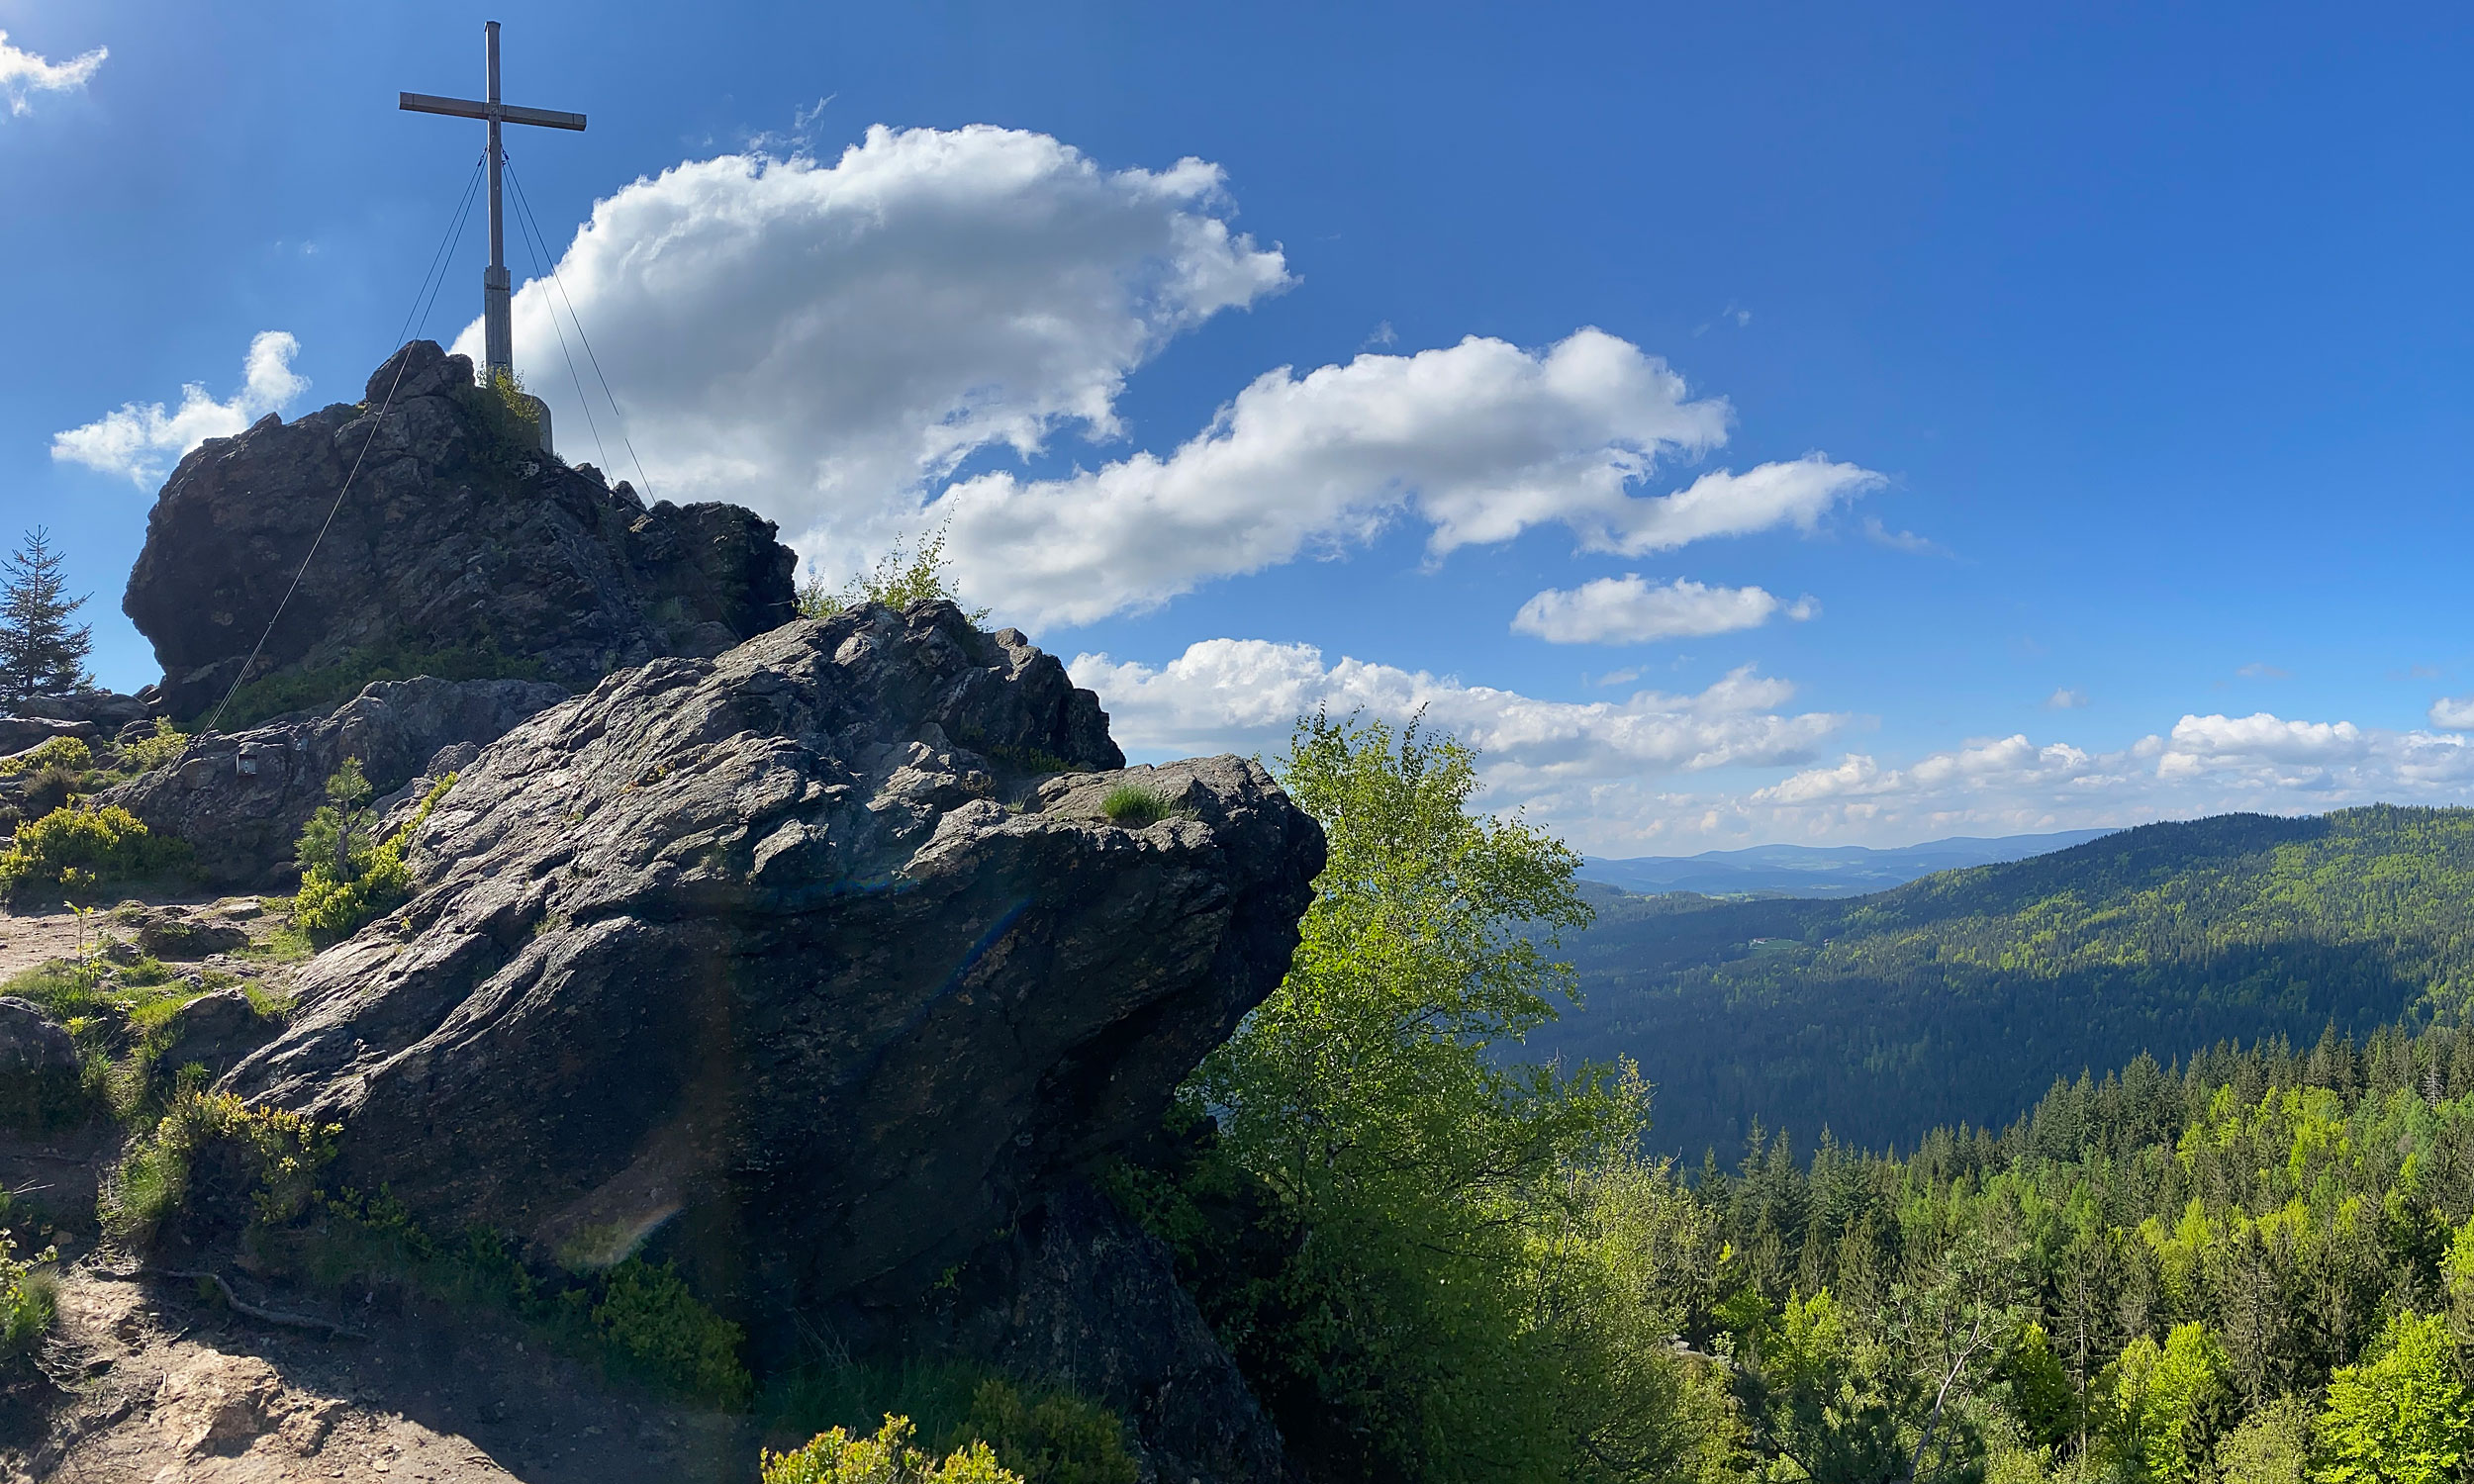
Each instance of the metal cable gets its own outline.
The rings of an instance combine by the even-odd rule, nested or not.
[[[638,471],[638,480],[647,499],[653,498],[649,479],[627,433],[625,416],[617,403],[593,347],[553,263],[549,274],[551,282],[560,299],[566,302],[569,318],[573,322],[610,406],[625,448]],[[538,226],[511,163],[507,171],[523,216],[533,220],[533,231],[538,233]]]
[[[476,162],[475,173],[425,277],[415,295],[403,325],[399,328],[396,374],[374,417],[364,444],[285,593],[226,694],[201,730],[201,735],[212,734],[289,604],[367,457],[403,378],[408,358],[401,352],[418,313],[425,328],[428,315],[421,308],[425,295],[434,304],[430,281],[433,276],[443,285],[441,266],[465,220],[484,160]]]

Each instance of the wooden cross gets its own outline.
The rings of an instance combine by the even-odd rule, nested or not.
[[[503,124],[522,124],[582,132],[586,127],[585,115],[504,104],[501,100],[500,22],[486,21],[486,102],[401,92],[400,109],[485,120],[488,127],[488,220],[490,259],[484,278],[485,338],[484,383],[512,374],[511,279],[505,263],[501,188]]]

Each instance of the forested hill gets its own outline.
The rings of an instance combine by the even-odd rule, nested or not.
[[[2167,1063],[2218,1041],[2282,1036],[2310,1044],[2330,1022],[2354,1035],[2474,996],[2474,810],[2373,807],[2303,819],[2237,815],[2137,828],[2032,860],[1944,874],[1856,900],[1715,901],[1697,896],[1597,894],[1597,925],[1566,940],[1586,1006],[1532,1037],[1531,1051],[1570,1059],[1632,1056],[1658,1089],[1652,1144],[1697,1159],[1705,1148],[1736,1149],[1753,1123],[1875,1147],[1909,1143],[1936,1124],[2007,1125],[2055,1079],[2152,1055]]]

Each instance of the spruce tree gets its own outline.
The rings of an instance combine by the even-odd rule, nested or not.
[[[48,529],[40,526],[25,532],[25,545],[8,557],[0,577],[0,688],[13,697],[85,689],[93,684],[84,666],[93,645],[90,625],[71,625],[69,619],[90,597],[64,598],[63,555],[49,545]]]

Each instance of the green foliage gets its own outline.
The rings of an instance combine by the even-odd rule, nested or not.
[[[117,804],[98,808],[64,805],[21,827],[8,851],[0,853],[0,893],[15,899],[55,892],[76,896],[104,883],[160,878],[184,871],[191,862],[186,843],[152,835],[142,821]]]
[[[810,576],[800,583],[796,597],[801,613],[809,618],[824,618],[849,608],[869,604],[882,604],[900,611],[920,601],[960,602],[945,569],[946,528],[941,526],[921,539],[914,550],[899,540],[868,574],[852,578],[838,593],[826,587],[822,578]],[[986,620],[987,608],[965,610],[974,624]]]
[[[1135,1484],[1140,1470],[1125,1446],[1123,1424],[1106,1408],[1064,1391],[1027,1394],[1005,1378],[991,1377],[980,1382],[960,1431],[972,1441],[983,1442],[1027,1484]]]
[[[55,736],[24,752],[0,759],[0,776],[13,776],[38,769],[54,768],[80,774],[93,766],[93,754],[88,744],[82,739],[70,736]]]
[[[426,795],[410,821],[383,842],[371,842],[376,821],[366,803],[371,790],[355,759],[348,759],[326,786],[329,799],[306,824],[296,850],[304,874],[290,911],[291,921],[315,943],[337,941],[405,900],[412,893],[408,856],[414,834],[456,780],[452,774],[439,781]]]
[[[71,625],[70,618],[88,599],[65,597],[64,555],[49,545],[48,530],[39,526],[25,533],[25,545],[9,556],[0,571],[0,690],[14,697],[90,689],[93,681],[84,666],[93,646],[90,625]]]
[[[2214,1452],[2233,1403],[2224,1347],[2203,1323],[2176,1324],[2162,1346],[2146,1334],[2134,1339],[2117,1361],[2114,1391],[2119,1442],[2125,1456],[2139,1463],[2146,1478],[2161,1484],[2193,1484],[2213,1473]]]
[[[2311,1405],[2301,1397],[2279,1397],[2258,1409],[2225,1437],[2218,1448],[2217,1461],[2222,1484],[2306,1484],[2312,1442],[2313,1417]]]
[[[1127,829],[1139,830],[1170,816],[1176,811],[1173,801],[1157,789],[1135,783],[1120,784],[1109,790],[1101,802],[1101,814],[1111,822]]]
[[[340,1125],[318,1125],[300,1115],[276,1109],[251,1109],[236,1094],[183,1089],[154,1127],[132,1144],[103,1190],[98,1212],[106,1234],[141,1251],[153,1245],[186,1204],[203,1194],[222,1207],[245,1197],[250,1223],[272,1225],[292,1221],[309,1208],[319,1175],[333,1155]],[[205,1192],[196,1189],[202,1167],[212,1159],[217,1189]],[[202,1213],[209,1222],[228,1213],[218,1210]]]
[[[2403,1312],[2392,1317],[2376,1347],[2376,1358],[2338,1369],[2331,1377],[2317,1429],[2318,1449],[2311,1477],[2320,1484],[2436,1484],[2461,1477],[2474,1412],[2453,1360],[2445,1320]]]
[[[2055,1077],[2124,1065],[2137,1055],[2280,1036],[2307,1042],[2330,1021],[2357,1037],[2405,1016],[2453,1018],[2474,998],[2474,810],[2375,807],[2300,819],[2242,815],[2142,827],[2024,862],[1948,873],[1862,899],[1721,901],[1686,894],[1647,897],[1598,893],[1598,923],[1569,945],[1590,1006],[1544,1036],[1541,1046],[1570,1058],[1636,1056],[1661,1091],[1660,1147],[1696,1158],[1705,1147],[1733,1148],[1755,1114],[1810,1138],[1824,1126],[1857,1143],[1880,1147],[1936,1125],[2008,1120]]]
[[[12,1232],[0,1231],[0,1358],[14,1359],[28,1355],[50,1330],[57,1315],[57,1281],[50,1267],[57,1261],[57,1250],[48,1247],[27,1258],[16,1256],[17,1245]]]
[[[156,717],[151,736],[119,745],[115,762],[118,771],[131,775],[141,774],[177,762],[184,754],[190,738],[175,727],[168,718]]]
[[[238,731],[278,715],[304,710],[329,710],[357,695],[368,684],[427,676],[452,681],[495,679],[539,680],[543,674],[539,660],[502,653],[493,640],[429,646],[399,639],[352,649],[324,665],[279,671],[239,686],[216,722],[222,731]]]
[[[315,1284],[340,1289],[378,1282],[402,1283],[439,1301],[505,1313],[532,1326],[554,1348],[597,1363],[611,1376],[641,1381],[707,1405],[734,1410],[748,1405],[754,1384],[739,1355],[744,1340],[742,1329],[703,1305],[673,1268],[631,1256],[599,1270],[538,1270],[527,1264],[505,1233],[477,1226],[444,1238],[424,1229],[403,1204],[384,1191],[373,1196],[347,1189],[313,1192],[298,1218],[282,1228],[260,1227],[251,1237],[259,1261]]]
[[[760,1465],[762,1484],[1023,1484],[1022,1477],[1000,1466],[986,1442],[974,1443],[938,1459],[910,1445],[913,1431],[907,1418],[888,1416],[875,1436],[856,1436],[836,1426],[791,1453],[764,1452]]]
[[[1500,1066],[1485,1050],[1549,1022],[1570,981],[1538,935],[1587,920],[1570,880],[1576,857],[1521,820],[1473,814],[1474,755],[1455,741],[1373,721],[1302,719],[1282,768],[1284,787],[1324,825],[1330,853],[1286,978],[1181,1091],[1182,1151],[1156,1168],[1121,1171],[1118,1193],[1178,1250],[1183,1271],[1287,1436],[1318,1471],[1336,1477],[1647,1479],[1699,1468],[1711,1457],[1684,1419],[1725,1408],[1668,1345],[1712,1254],[1669,1171],[1634,1158],[1646,1090],[1608,1073]],[[1644,1287],[1652,1276],[1673,1279],[1680,1293]]]
[[[773,1379],[760,1406],[768,1432],[796,1436],[840,1427],[855,1433],[872,1419],[895,1415],[913,1420],[934,1448],[949,1452],[979,1442],[991,1445],[999,1458],[1030,1484],[1113,1484],[1134,1479],[1139,1471],[1125,1445],[1123,1425],[1108,1409],[1069,1391],[1029,1387],[967,1361],[909,1359],[831,1364],[796,1369]]]
[[[702,1304],[668,1265],[655,1266],[630,1258],[612,1267],[590,1318],[604,1341],[630,1368],[681,1393],[733,1411],[747,1406],[752,1394],[752,1381],[739,1356],[745,1333]]]

